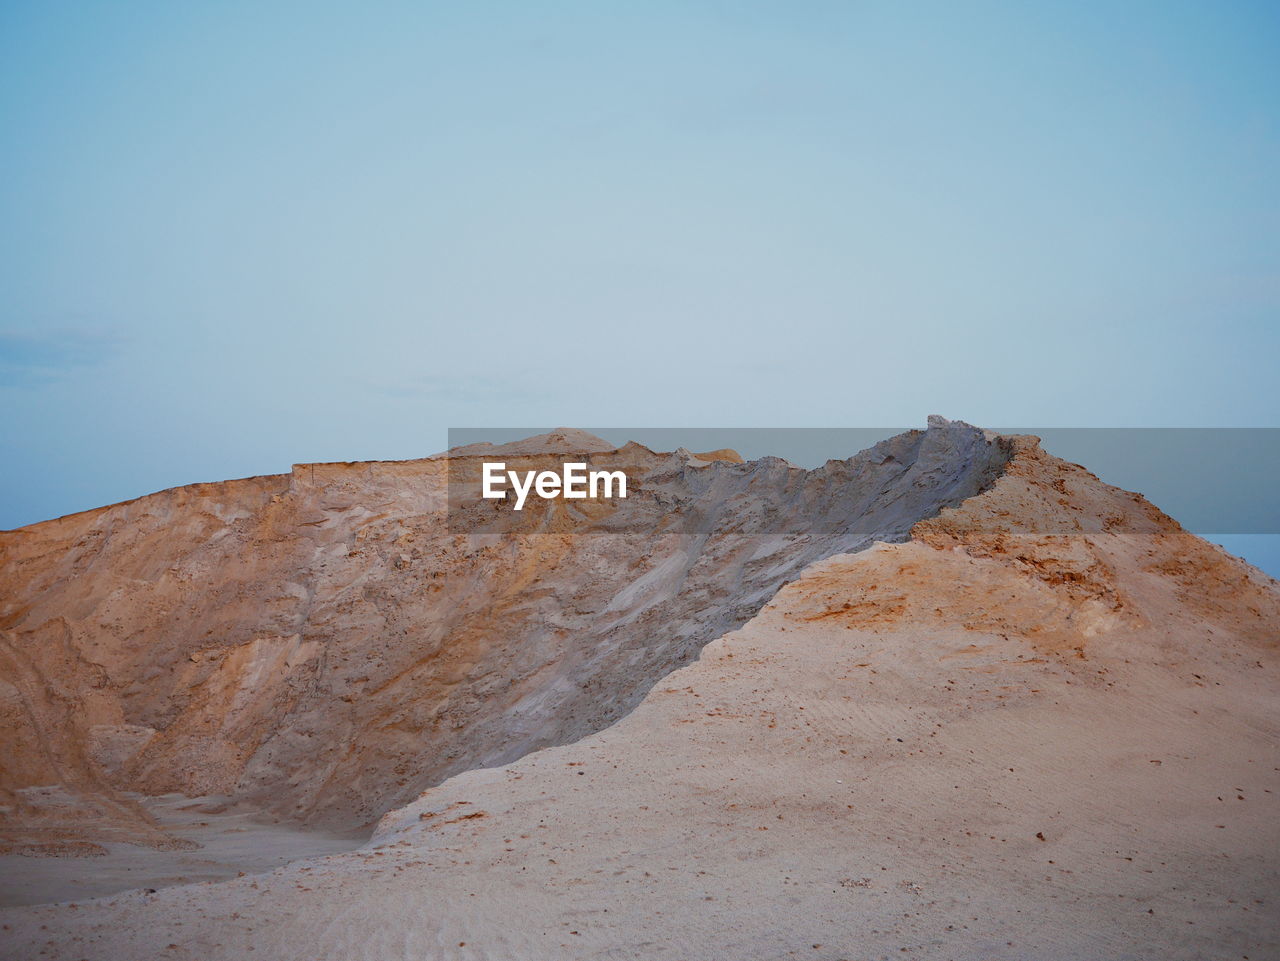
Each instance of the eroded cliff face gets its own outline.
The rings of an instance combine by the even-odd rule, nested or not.
[[[569,516],[553,505],[530,510],[520,533],[480,536],[449,529],[448,481],[494,453],[492,449],[406,462],[300,465],[291,474],[186,487],[0,534],[0,704],[4,844],[64,851],[97,840],[130,839],[157,845],[174,844],[124,792],[220,795],[281,815],[331,826],[363,825],[457,771],[500,763],[598,731],[627,713],[659,678],[694,658],[705,643],[744,624],[780,587],[817,559],[907,537],[913,525],[988,488],[1005,466],[1013,445],[966,425],[938,420],[846,460],[806,472],[775,458],[736,464],[730,452],[660,454],[632,444],[614,451],[595,438],[554,434],[507,450],[533,459],[588,447],[595,462],[627,468],[644,493]]]

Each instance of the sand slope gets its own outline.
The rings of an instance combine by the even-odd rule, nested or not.
[[[546,466],[559,460],[541,451],[583,445],[601,466],[626,468],[639,482],[631,498],[579,508],[548,502],[526,511],[517,533],[475,535],[450,529],[447,511],[451,478],[480,471],[481,457],[460,455],[409,462],[301,465],[288,475],[183,488],[0,534],[0,750],[10,758],[0,771],[0,849],[74,850],[78,845],[129,839],[159,847],[178,843],[124,793],[222,795],[277,815],[340,829],[367,824],[453,773],[510,760],[599,730],[629,711],[657,679],[693,658],[705,643],[744,623],[787,581],[815,559],[906,536],[914,523],[985,488],[1008,460],[1008,446],[967,425],[938,421],[849,459],[804,472],[772,457],[745,464],[656,453],[633,443],[617,451],[581,432],[557,432],[503,448]],[[52,785],[63,792],[50,804],[41,789]]]
[[[598,734],[497,767],[458,775],[384,818],[370,847],[232,881],[3,913],[7,956],[66,958],[646,958],[701,959],[1273,958],[1280,955],[1280,637],[1280,591],[1274,581],[1185,532],[1144,502],[1018,441],[1015,459],[993,489],[915,528],[913,541],[816,562],[743,627],[706,646],[699,660],[663,679],[629,716]]]

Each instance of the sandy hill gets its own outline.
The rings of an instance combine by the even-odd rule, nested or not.
[[[111,840],[134,840],[163,848],[175,843],[129,794],[216,795],[318,826],[348,828],[367,824],[453,773],[499,763],[600,730],[629,711],[656,680],[695,657],[705,643],[745,623],[779,588],[815,559],[905,537],[913,524],[989,485],[1007,459],[1008,448],[969,426],[939,421],[929,430],[904,434],[848,460],[807,473],[773,458],[748,463],[656,453],[633,443],[616,450],[586,433],[562,430],[510,445],[415,461],[300,465],[282,475],[181,488],[0,534],[0,749],[10,760],[0,771],[0,844],[29,853],[64,852]],[[595,466],[626,468],[642,488],[625,500],[582,507],[551,502],[525,511],[518,532],[501,536],[460,534],[449,525],[449,491],[496,451],[523,467],[558,465],[567,445],[580,444]]]
[[[5,535],[5,677],[10,680],[6,788],[20,803],[35,784],[59,783],[102,811],[77,833],[40,805],[10,807],[12,843],[43,844],[139,828],[106,804],[125,790],[202,789],[209,769],[220,792],[269,807],[270,791],[308,817],[385,813],[367,847],[229,881],[4,912],[4,946],[11,957],[234,958],[1264,958],[1280,957],[1280,733],[1277,729],[1280,591],[1275,581],[1185,531],[1151,505],[1041,451],[1031,438],[997,438],[941,421],[820,473],[768,462],[698,466],[648,453],[677,510],[755,503],[759,513],[723,508],[723,523],[672,530],[673,546],[640,550],[663,514],[639,504],[606,535],[510,534],[484,553],[448,555],[387,504],[430,504],[423,466],[365,465],[242,483],[241,489],[169,492],[144,510],[118,507]],[[296,582],[245,564],[245,555],[310,573]],[[379,607],[389,582],[418,570],[424,580]],[[433,603],[412,601],[430,580],[444,581]],[[536,577],[526,563],[533,550],[555,562]],[[455,713],[456,726],[431,724],[440,704]],[[205,571],[199,590],[171,569]],[[827,520],[798,530],[796,516]]]

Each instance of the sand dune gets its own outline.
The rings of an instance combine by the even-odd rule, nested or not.
[[[393,463],[300,465],[287,475],[189,487],[0,534],[1,746],[10,759],[0,774],[0,846],[63,852],[85,842],[133,840],[160,847],[176,843],[126,794],[222,795],[269,813],[339,830],[366,824],[455,772],[503,762],[598,731],[629,711],[657,679],[693,658],[705,643],[746,622],[782,585],[815,559],[906,536],[913,523],[984,488],[1008,458],[1006,446],[965,425],[940,422],[814,472],[801,471],[772,458],[747,464],[655,453],[635,444],[616,450],[583,432],[561,431],[505,447],[505,455],[547,464],[570,443],[641,479],[643,494],[582,511],[551,504],[525,511],[519,532],[499,536],[458,533],[448,523],[450,477],[480,471],[478,454]],[[62,792],[51,800],[38,790],[50,784]]]
[[[367,847],[229,881],[2,912],[7,956],[65,958],[636,958],[707,959],[1272,958],[1280,956],[1280,694],[1280,585],[1184,530],[1146,502],[1044,453],[1029,439],[1009,439],[996,477],[912,523],[909,539],[809,561],[741,624],[701,647],[696,661],[660,676],[630,713],[595,733],[491,767],[460,772],[385,815]],[[644,622],[652,644],[664,643],[662,624]]]

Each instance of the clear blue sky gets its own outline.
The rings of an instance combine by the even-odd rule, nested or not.
[[[286,470],[293,461],[415,457],[443,448],[446,427],[523,423],[745,426],[920,425],[931,411],[980,423],[1061,426],[1280,426],[1280,4],[1237,2],[492,3],[6,2],[0,5],[0,528],[25,523],[187,482]]]

